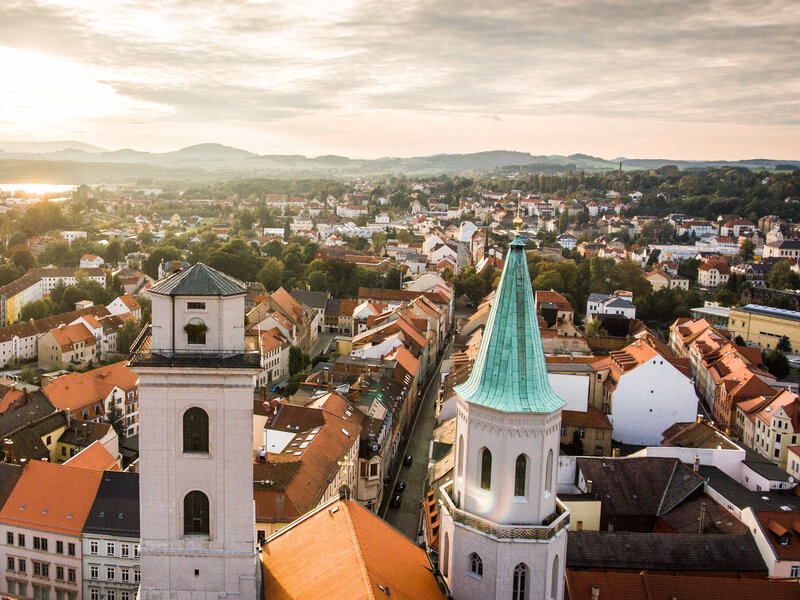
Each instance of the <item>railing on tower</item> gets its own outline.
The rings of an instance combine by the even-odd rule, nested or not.
[[[147,325],[139,334],[130,349],[130,366],[184,367],[249,368],[260,368],[260,352],[248,352],[242,349],[231,350],[221,349],[182,349],[175,351],[158,349],[152,350],[152,336],[151,325]]]

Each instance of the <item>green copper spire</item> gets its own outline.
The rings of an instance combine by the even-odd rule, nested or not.
[[[510,245],[508,255],[486,324],[478,354],[467,382],[455,387],[455,391],[468,402],[505,412],[522,413],[551,413],[563,407],[566,403],[553,392],[549,384],[525,250],[525,244],[518,235]]]

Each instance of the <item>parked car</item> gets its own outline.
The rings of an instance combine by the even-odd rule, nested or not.
[[[401,493],[404,491],[406,487],[406,483],[403,481],[399,481],[395,486],[394,491],[397,493]]]
[[[390,503],[390,505],[394,508],[398,508],[401,506],[402,502],[402,495],[398,494],[396,494],[392,499]]]
[[[403,461],[404,466],[411,466],[413,459],[412,455],[406,455]]]

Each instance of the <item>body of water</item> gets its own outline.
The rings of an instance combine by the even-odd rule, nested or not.
[[[44,183],[0,183],[0,191],[14,193],[12,192],[20,191],[26,194],[39,195],[62,193],[68,193],[73,191],[77,187],[74,185],[48,184]]]

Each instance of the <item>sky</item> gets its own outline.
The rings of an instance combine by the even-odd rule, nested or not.
[[[130,148],[159,152],[212,141],[264,154],[342,155],[365,158],[504,149],[543,154],[585,153],[603,157],[699,159],[800,158],[800,3],[796,0],[463,0],[3,0],[0,4],[0,139],[21,141],[73,139],[111,149]]]

